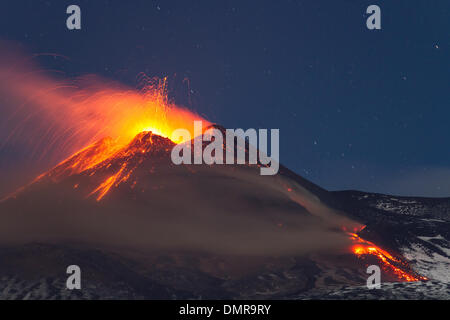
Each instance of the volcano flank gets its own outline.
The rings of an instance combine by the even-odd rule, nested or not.
[[[170,139],[145,131],[138,134],[126,146],[118,146],[113,139],[105,138],[83,149],[33,181],[0,203],[0,239],[2,246],[13,249],[0,252],[0,256],[15,261],[14,268],[0,267],[0,272],[28,274],[28,260],[17,260],[23,250],[40,257],[34,263],[54,266],[50,270],[57,268],[54,261],[71,260],[71,264],[86,264],[86,251],[101,261],[115,261],[127,270],[120,272],[122,281],[136,296],[149,298],[174,297],[194,297],[199,294],[209,297],[273,297],[300,292],[328,284],[365,284],[367,276],[365,266],[370,263],[383,263],[384,279],[392,281],[412,281],[421,279],[397,252],[388,253],[351,232],[356,232],[364,227],[357,216],[346,213],[336,196],[306,180],[281,165],[278,176],[260,176],[259,165],[173,165],[169,154],[175,145]],[[161,289],[148,291],[130,284],[130,277],[142,279]],[[107,271],[87,263],[86,267],[93,275]],[[56,274],[45,272],[31,276],[57,279]],[[35,251],[44,250],[49,254],[39,256]],[[105,286],[104,282],[95,278],[96,285]],[[61,258],[61,252],[68,252],[69,257]],[[174,279],[181,274],[184,280],[180,282]],[[351,252],[358,242],[358,252]],[[260,277],[268,279],[256,283]]]

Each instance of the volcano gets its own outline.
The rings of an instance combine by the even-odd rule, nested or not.
[[[295,297],[337,286],[365,286],[367,278],[366,267],[372,264],[381,265],[383,282],[406,282],[427,280],[412,258],[406,260],[398,240],[386,235],[386,227],[379,210],[364,203],[365,195],[355,198],[353,194],[329,192],[308,181],[282,166],[276,176],[260,176],[259,165],[173,165],[170,154],[175,142],[146,130],[136,135],[126,146],[117,145],[113,139],[104,138],[86,147],[0,202],[0,258],[7,263],[0,265],[0,274],[4,276],[0,288],[15,287],[19,293],[32,286],[40,288],[32,293],[39,298],[57,297],[62,298],[276,298]],[[83,292],[70,294],[64,291],[65,267],[75,264],[80,266],[87,278],[83,280],[87,287]]]

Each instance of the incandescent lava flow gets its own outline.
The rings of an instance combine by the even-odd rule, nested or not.
[[[138,177],[131,177],[135,169],[146,159],[156,160],[162,157],[167,160],[167,157],[170,153],[171,148],[175,145],[170,139],[154,134],[150,131],[143,131],[135,136],[131,142],[123,147],[117,144],[110,138],[105,138],[83,149],[67,159],[63,161],[50,171],[41,175],[34,180],[36,183],[48,181],[55,183],[73,175],[78,175],[82,177],[88,176],[92,180],[102,179],[91,192],[89,192],[85,197],[94,197],[98,202],[104,197],[112,187],[117,187],[122,183],[127,181],[133,178],[131,187],[135,187]],[[75,190],[83,187],[82,182],[76,182],[73,187]]]
[[[381,264],[381,266],[386,272],[390,272],[396,275],[400,280],[409,282],[412,281],[417,281],[428,280],[427,278],[417,274],[413,272],[407,263],[399,258],[395,257],[385,250],[377,246],[373,243],[369,241],[363,239],[356,233],[348,232],[349,237],[355,244],[351,247],[351,251],[359,258],[363,259],[369,256],[375,257]]]

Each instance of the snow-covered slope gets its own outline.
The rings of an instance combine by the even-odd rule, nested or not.
[[[400,197],[378,194],[348,191],[334,193],[346,211],[367,224],[366,236],[381,240],[391,248],[401,253],[410,263],[416,271],[430,279],[450,283],[450,198],[438,198]]]

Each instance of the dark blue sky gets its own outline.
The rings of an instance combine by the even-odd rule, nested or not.
[[[308,179],[328,189],[353,189],[400,194],[450,196],[450,148],[448,142],[450,134],[450,4],[449,0],[435,1],[335,1],[99,1],[20,1],[2,1],[0,13],[0,38],[22,43],[29,51],[37,53],[59,53],[71,59],[56,65],[70,76],[94,73],[135,86],[137,73],[144,72],[150,76],[168,76],[173,80],[175,97],[181,102],[187,103],[177,86],[187,76],[193,91],[191,108],[228,128],[280,128],[281,162]],[[66,27],[66,7],[71,4],[80,5],[82,15],[82,31],[69,31]],[[369,31],[366,27],[366,9],[371,3],[381,6],[382,30]],[[56,67],[48,61],[48,68]]]

